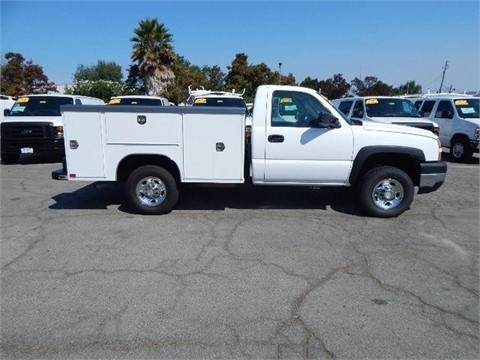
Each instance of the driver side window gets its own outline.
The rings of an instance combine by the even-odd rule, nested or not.
[[[330,113],[314,96],[302,92],[278,90],[273,93],[272,101],[271,122],[271,126],[294,127],[311,127],[311,122],[320,118],[323,113]]]
[[[453,118],[453,107],[450,102],[451,101],[440,101],[435,114],[435,118],[438,118],[449,119]]]
[[[364,109],[363,100],[357,100],[355,103],[352,113],[352,117],[357,118],[363,118],[364,114]]]

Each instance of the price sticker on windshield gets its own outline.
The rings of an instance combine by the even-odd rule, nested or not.
[[[22,97],[18,99],[17,102],[18,103],[26,103],[30,100],[29,99],[28,97]]]
[[[109,102],[110,105],[116,104],[120,104],[121,100],[117,98],[118,99],[111,99]]]
[[[466,106],[468,105],[468,101],[466,100],[456,100],[455,103],[456,106]]]
[[[378,99],[367,99],[365,103],[367,104],[365,105],[371,105],[380,103],[378,101]]]
[[[195,99],[194,103],[197,104],[205,104],[207,103],[207,99],[205,98],[197,98],[199,99]]]

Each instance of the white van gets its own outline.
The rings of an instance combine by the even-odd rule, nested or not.
[[[385,96],[367,96],[365,97],[351,97],[332,100],[333,105],[344,114],[354,120],[366,121],[372,121],[395,124],[411,126],[423,129],[428,130],[438,135],[439,131],[439,125],[428,119],[423,118],[410,100],[405,98]]]
[[[4,164],[8,164],[17,163],[21,154],[49,154],[57,156],[59,159],[64,156],[63,124],[60,109],[61,105],[104,105],[103,100],[90,97],[74,95],[50,94],[32,94],[19,97],[15,102],[11,109],[4,110],[4,117],[1,122],[1,158]]]
[[[439,137],[443,146],[449,148],[452,160],[459,162],[466,162],[472,157],[473,153],[479,151],[480,129],[480,124],[479,107],[480,97],[471,96],[460,94],[427,94],[420,98],[412,100],[417,108],[423,116],[439,124],[440,128]]]

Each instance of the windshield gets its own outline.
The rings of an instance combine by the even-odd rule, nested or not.
[[[476,98],[471,98],[473,99],[458,99],[454,100],[454,103],[458,113],[460,117],[465,118],[478,118],[480,117],[479,112],[479,105],[480,99]]]
[[[29,97],[21,97],[16,101],[11,110],[9,116],[61,116],[60,107],[62,105],[69,104],[73,104],[73,99],[69,97],[41,96],[33,96]]]
[[[161,100],[162,99],[150,98],[114,98],[110,100],[109,105],[153,105],[162,106],[163,104]]]
[[[245,102],[243,98],[223,97],[201,97],[194,100],[193,106],[211,106],[232,107],[236,107],[247,108]]]
[[[421,117],[413,103],[409,99],[391,98],[370,98],[365,100],[366,110],[368,117]]]

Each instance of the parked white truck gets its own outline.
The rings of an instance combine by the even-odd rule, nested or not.
[[[76,106],[83,105],[105,104],[101,99],[83,96],[74,95],[52,94],[32,94],[19,97],[10,109],[4,109],[4,117],[1,121],[1,158],[4,164],[14,164],[19,161],[21,154],[48,154],[60,158],[64,156],[63,124],[60,109],[60,105],[71,104]]]
[[[441,149],[438,137],[430,131],[404,126],[371,122],[351,121],[333,107],[330,102],[310,89],[292,86],[262,85],[257,89],[254,106],[251,140],[251,156],[246,156],[245,125],[245,109],[225,107],[202,107],[82,106],[62,106],[65,136],[66,159],[63,169],[52,172],[53,179],[77,181],[124,181],[128,205],[135,212],[143,214],[162,214],[170,212],[178,201],[180,183],[242,183],[248,180],[257,185],[340,186],[357,188],[361,205],[370,216],[395,217],[407,210],[412,202],[416,186],[420,194],[437,190],[444,182],[447,169],[446,163],[441,160]]]

